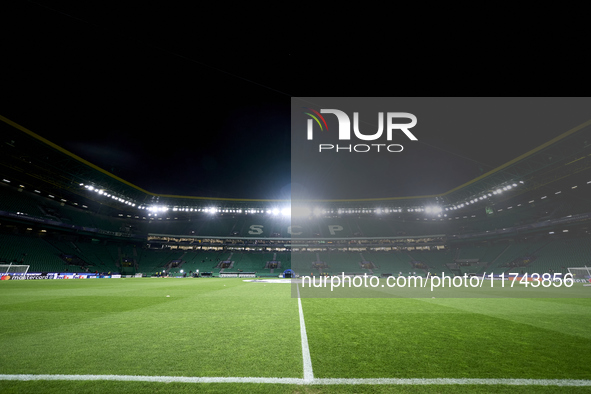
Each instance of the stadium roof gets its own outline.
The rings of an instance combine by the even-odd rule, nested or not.
[[[85,196],[92,195],[89,191],[107,194],[118,202],[136,206],[157,205],[189,206],[216,202],[231,206],[244,206],[254,203],[268,204],[288,200],[215,198],[206,197],[159,194],[143,189],[85,160],[4,117],[0,116],[0,129],[5,140],[2,149],[2,162],[5,175],[16,176],[22,183],[28,177],[36,185],[43,183],[58,188],[49,192],[66,191]],[[588,121],[488,172],[441,194],[417,196],[358,199],[334,199],[320,201],[329,204],[335,204],[341,207],[364,205],[369,206],[376,203],[392,207],[405,207],[421,205],[430,205],[449,206],[474,203],[473,200],[482,199],[505,190],[519,186],[519,190],[531,190],[579,172],[584,172],[591,168],[591,121]]]
[[[245,33],[230,43],[208,38],[217,31],[205,23],[183,24],[184,19],[175,11],[173,19],[165,10],[146,7],[139,9],[99,9],[89,5],[58,5],[54,2],[39,1],[14,4],[5,13],[18,31],[32,29],[43,34],[21,35],[7,43],[4,51],[10,58],[5,71],[10,77],[3,86],[3,104],[0,114],[97,167],[94,176],[111,174],[118,178],[117,187],[156,196],[177,195],[218,199],[290,199],[290,164],[289,98],[300,96],[399,96],[416,94],[416,83],[404,83],[390,75],[392,68],[367,65],[344,66],[340,52],[324,51],[318,58],[308,44],[265,45]],[[399,190],[378,198],[440,195],[483,175],[591,119],[583,110],[576,119],[568,119],[558,128],[538,128],[517,134],[515,128],[501,127],[483,133],[463,131],[451,133],[423,129],[413,160],[409,163],[396,163],[398,168],[413,168],[413,176],[397,177]],[[421,82],[446,81],[441,75],[431,79],[422,74]],[[342,198],[360,198],[350,194]]]

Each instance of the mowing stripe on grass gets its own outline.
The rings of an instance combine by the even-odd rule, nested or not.
[[[314,379],[311,359],[306,330],[305,323],[299,289],[299,285],[296,285],[297,292],[298,298],[298,303],[300,323],[301,336],[302,352],[303,359],[304,379],[305,381],[309,381]]]
[[[499,385],[522,386],[555,386],[578,387],[591,387],[591,380],[555,379],[491,379],[461,378],[457,379],[449,378],[410,378],[406,379],[388,378],[369,378],[365,379],[345,378],[341,379],[335,378],[320,378],[312,379],[288,378],[226,377],[197,377],[163,376],[115,375],[64,375],[42,374],[37,375],[27,374],[0,375],[0,380],[25,381],[55,380],[76,381],[119,381],[142,382],[177,383],[257,383],[311,385]]]

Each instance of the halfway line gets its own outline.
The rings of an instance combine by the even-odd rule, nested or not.
[[[304,377],[304,381],[307,382],[313,380],[314,378],[310,353],[307,337],[303,312],[298,284],[296,284],[298,298],[298,302],[300,323],[301,335],[302,351],[303,361]]]

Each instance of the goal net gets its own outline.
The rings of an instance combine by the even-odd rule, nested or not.
[[[586,267],[569,267],[568,270],[570,274],[572,274],[573,279],[581,279],[589,281],[591,278],[591,267],[584,266]]]
[[[0,264],[0,275],[26,275],[29,269],[29,265],[6,264]]]

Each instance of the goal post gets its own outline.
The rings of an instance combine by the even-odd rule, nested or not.
[[[14,264],[0,264],[0,274],[3,275],[9,274],[16,275],[26,275],[28,272],[30,266],[28,265]]]
[[[591,267],[583,266],[585,267],[569,267],[567,271],[571,274],[573,279],[582,279],[591,283]],[[591,284],[587,284],[584,286],[591,286]]]

